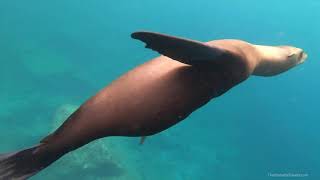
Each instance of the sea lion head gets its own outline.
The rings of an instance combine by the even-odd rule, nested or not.
[[[303,49],[291,46],[280,46],[278,47],[284,49],[288,52],[287,61],[293,62],[292,63],[292,64],[297,65],[302,63],[306,60],[308,56],[306,52]]]
[[[307,58],[308,56],[306,52],[303,49],[292,46],[267,46],[255,45],[256,48],[259,55],[259,60],[255,69],[253,73],[254,75],[263,76],[271,76],[280,74],[289,70],[298,65],[303,63]]]

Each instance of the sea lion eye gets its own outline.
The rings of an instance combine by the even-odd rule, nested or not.
[[[299,59],[302,59],[304,54],[304,51],[301,51],[299,54]]]

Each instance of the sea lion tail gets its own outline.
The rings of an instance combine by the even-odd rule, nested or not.
[[[23,180],[27,179],[42,170],[61,157],[62,156],[56,155],[52,155],[48,152],[42,150],[47,148],[41,148],[43,144],[41,144],[34,147],[26,149],[13,153],[4,154],[0,154],[0,180]]]

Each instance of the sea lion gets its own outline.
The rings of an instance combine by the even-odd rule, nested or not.
[[[212,99],[222,95],[233,87],[247,79],[250,75],[271,76],[284,72],[301,63],[307,58],[307,54],[301,49],[290,46],[266,46],[256,45],[240,40],[217,40],[204,43],[152,32],[137,32],[132,34],[133,38],[145,42],[147,47],[159,52],[162,56],[153,59],[139,66],[120,77],[88,100],[63,123],[54,133],[43,139],[39,145],[14,153],[0,155],[0,179],[25,179],[45,168],[65,154],[97,139],[110,136],[121,136],[142,137],[141,142],[142,144],[146,136],[150,136],[160,132],[172,126],[186,118],[194,111],[204,105]]]

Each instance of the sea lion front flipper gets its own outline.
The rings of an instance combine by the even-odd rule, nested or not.
[[[146,136],[142,136],[140,140],[140,143],[138,144],[143,145],[144,141],[145,143]]]
[[[214,61],[219,59],[223,54],[227,53],[227,51],[223,49],[217,47],[209,46],[201,42],[182,38],[167,35],[158,33],[150,32],[136,32],[131,35],[132,38],[140,40],[146,43],[146,48],[149,48],[158,52],[161,54],[169,57],[180,62],[192,65],[194,64],[198,64],[202,62]]]

